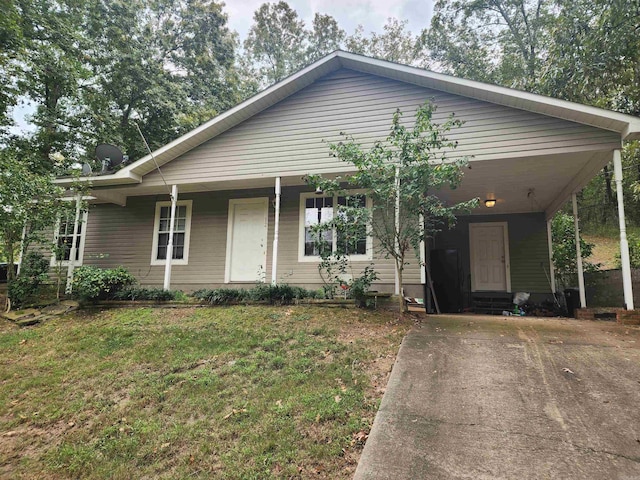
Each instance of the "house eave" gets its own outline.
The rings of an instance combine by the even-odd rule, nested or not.
[[[272,106],[313,83],[320,78],[341,68],[345,68],[450,93],[583,124],[618,133],[621,141],[640,139],[640,119],[632,116],[522,91],[460,78],[341,51],[336,51],[268,88],[155,151],[131,164],[114,174],[80,179],[98,186],[110,186],[142,183],[142,177],[155,169],[157,165],[161,166]],[[61,179],[57,182],[67,186],[72,183],[72,179]]]
[[[53,183],[66,187],[72,186],[75,182],[85,183],[89,183],[93,186],[114,186],[132,184],[138,184],[142,183],[142,176],[132,172],[123,169],[113,174],[96,176],[72,177],[63,177],[55,179]]]

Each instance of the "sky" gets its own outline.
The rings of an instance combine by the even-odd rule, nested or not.
[[[329,14],[335,18],[342,29],[348,34],[352,34],[358,25],[362,25],[366,35],[373,31],[382,32],[384,25],[389,17],[394,17],[401,20],[408,20],[408,28],[413,34],[417,34],[429,25],[433,10],[433,0],[288,0],[287,3],[295,10],[306,25],[310,26],[315,13]],[[226,0],[224,9],[228,16],[228,26],[240,34],[240,40],[244,41],[253,22],[253,13],[267,0]],[[28,122],[27,117],[35,111],[32,105],[26,103],[15,108],[13,114],[16,125],[10,129],[12,133],[19,134],[30,132],[33,128]],[[273,3],[279,0],[269,0]]]
[[[388,17],[408,20],[408,29],[415,35],[428,26],[432,15],[433,7],[433,0],[288,0],[287,2],[309,26],[315,13],[329,14],[335,18],[340,26],[350,35],[358,25],[362,25],[366,34],[372,31],[380,32]],[[244,40],[253,20],[253,13],[266,0],[227,0],[225,10],[229,16],[229,27],[240,34],[240,38]],[[271,0],[272,4],[278,0]]]

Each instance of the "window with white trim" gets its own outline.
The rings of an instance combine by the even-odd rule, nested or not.
[[[192,204],[191,200],[177,201],[174,225],[173,240],[172,265],[184,265],[188,264],[188,260]],[[171,210],[171,202],[157,202],[155,216],[151,264],[156,265],[165,264],[168,253],[168,247],[170,230]]]
[[[76,235],[74,235],[75,212],[71,212],[66,216],[58,220],[54,235],[54,242],[56,246],[51,258],[51,265],[54,266],[59,264],[68,265],[71,254],[71,248],[75,241],[76,252],[74,265],[82,265],[86,232],[86,224],[88,216],[88,211],[83,211],[80,216]]]
[[[313,193],[302,193],[300,204],[300,240],[299,261],[317,261],[320,256],[319,248],[331,248],[332,252],[340,252],[348,254],[351,260],[371,260],[372,241],[368,225],[364,224],[355,229],[356,238],[347,238],[347,232],[332,230],[322,231],[322,241],[320,247],[313,232],[315,226],[323,223],[330,222],[339,211],[339,206],[346,206],[348,201],[350,207],[371,208],[370,198],[363,193],[352,193],[349,197],[320,195]]]

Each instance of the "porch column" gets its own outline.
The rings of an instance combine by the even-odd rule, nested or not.
[[[27,221],[25,220],[21,236],[20,249],[18,259],[18,263],[16,271],[16,276],[19,275],[22,267],[23,258],[24,254],[24,246],[27,230]],[[10,269],[13,266],[9,266]]]
[[[556,291],[555,270],[553,259],[553,254],[552,231],[552,219],[547,219],[547,235],[548,243],[549,265],[550,273],[549,277],[550,287],[553,294],[555,295]]]
[[[395,213],[396,248],[396,252],[399,251],[399,243],[398,239],[400,226],[400,170],[399,166],[396,166],[395,173],[396,198]],[[395,295],[401,295],[400,289],[400,285],[399,274],[397,267],[395,269]],[[397,266],[397,259],[396,264]]]
[[[583,265],[581,253],[580,238],[579,224],[576,192],[572,193],[572,200],[575,231],[576,254],[577,262],[578,278],[580,298],[581,308],[586,308],[586,299],[584,277]]]
[[[634,305],[631,271],[630,264],[629,250],[626,231],[626,227],[623,192],[622,182],[623,178],[620,149],[613,150],[614,178],[616,185],[620,235],[620,242],[621,260],[623,284],[625,308],[628,310],[634,310]]]
[[[172,261],[173,253],[173,240],[175,223],[176,207],[177,205],[178,189],[177,185],[173,185],[171,191],[171,207],[170,218],[169,233],[166,257],[165,262],[165,268],[163,290],[170,290]]]
[[[72,293],[72,289],[73,273],[75,266],[75,262],[77,253],[77,249],[78,233],[81,209],[81,196],[79,193],[76,198],[76,207],[72,241],[70,251],[67,274],[67,279],[65,292],[68,294]]]
[[[275,182],[275,208],[274,233],[272,255],[272,279],[271,284],[276,285],[277,283],[277,266],[278,252],[279,230],[280,211],[281,189],[281,177],[276,177]]]

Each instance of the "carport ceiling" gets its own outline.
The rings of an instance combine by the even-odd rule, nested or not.
[[[569,199],[572,192],[581,189],[607,162],[611,152],[582,152],[570,154],[500,160],[491,160],[471,162],[471,169],[465,170],[463,182],[457,190],[441,190],[440,195],[449,203],[459,202],[476,197],[480,197],[481,205],[473,214],[501,214],[545,211],[550,216]],[[484,207],[484,200],[488,198],[495,198],[497,202],[494,208]]]

